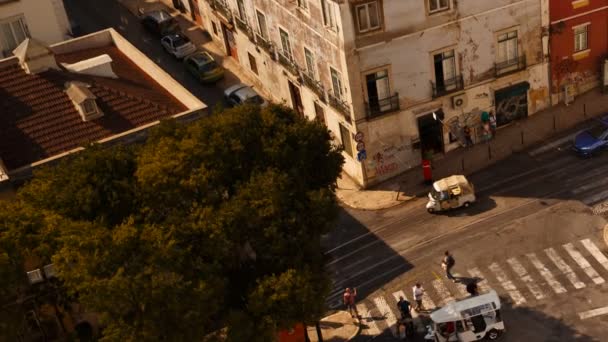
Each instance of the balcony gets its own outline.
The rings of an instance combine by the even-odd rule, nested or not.
[[[235,14],[234,16],[235,20],[236,26],[241,32],[245,33],[251,42],[255,42],[254,32],[246,21],[246,20]]]
[[[232,18],[233,20],[232,14],[230,9],[225,1],[226,0],[209,0],[210,7],[214,10],[218,12],[225,18],[227,22],[232,23]]]
[[[499,77],[503,75],[522,70],[526,68],[526,57],[527,56],[523,55],[510,60],[504,61],[506,62],[495,63],[495,77]]]
[[[261,36],[260,34],[256,33],[255,35],[255,39],[256,45],[257,45],[269,54],[274,61],[275,55],[275,51],[274,44],[270,41]]]
[[[368,102],[366,102],[366,112],[368,120],[373,118],[378,117],[384,114],[396,111],[400,109],[399,98],[398,92],[386,98],[380,99],[376,97],[370,97]]]
[[[431,81],[432,89],[432,97],[435,98],[443,96],[448,94],[454,92],[464,89],[464,84],[462,75],[458,75],[453,78],[444,80],[441,84],[437,84]]]
[[[296,76],[300,76],[300,69],[297,65],[293,60],[292,57],[280,52],[278,55],[278,59],[280,64],[293,75]]]
[[[343,114],[347,122],[351,122],[351,117],[350,106],[347,104],[341,99],[336,97],[330,93],[328,93],[328,101],[330,105],[331,106],[337,110],[342,114]]]
[[[326,103],[325,92],[325,90],[321,82],[316,80],[311,76],[307,73],[305,72],[303,73],[302,74],[302,80],[304,85],[310,89],[316,94],[317,94],[320,100]]]

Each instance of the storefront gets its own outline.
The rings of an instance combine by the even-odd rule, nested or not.
[[[515,85],[495,91],[496,123],[498,127],[508,124],[512,121],[527,117],[528,113],[528,98],[527,94],[530,87],[529,82],[522,82]]]

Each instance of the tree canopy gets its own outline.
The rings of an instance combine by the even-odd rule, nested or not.
[[[229,341],[270,341],[278,329],[290,328],[296,323],[314,321],[322,315],[329,282],[324,269],[320,238],[334,226],[338,208],[333,191],[343,163],[341,151],[333,145],[327,129],[319,123],[308,121],[284,106],[274,105],[263,108],[252,105],[230,109],[187,125],[169,121],[161,123],[143,145],[105,148],[95,146],[36,173],[34,178],[20,190],[14,208],[0,213],[0,222],[8,222],[0,231],[0,275],[13,273],[24,260],[11,241],[17,241],[23,249],[54,262],[65,289],[90,310],[99,313],[105,326],[103,339],[108,341],[199,340],[213,332],[223,330]]]

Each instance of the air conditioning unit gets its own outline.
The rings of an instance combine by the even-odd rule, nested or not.
[[[467,103],[466,98],[466,94],[463,93],[463,94],[456,95],[451,98],[452,100],[452,106],[454,109],[458,109],[463,108],[465,107]]]

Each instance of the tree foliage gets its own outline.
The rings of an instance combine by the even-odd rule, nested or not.
[[[320,124],[307,121],[283,106],[272,105],[263,109],[258,106],[244,106],[228,110],[186,126],[171,121],[162,123],[150,135],[146,143],[140,146],[103,148],[95,146],[40,172],[20,192],[16,206],[22,210],[8,210],[0,215],[0,222],[8,222],[11,228],[0,231],[0,272],[13,272],[23,260],[1,241],[12,240],[54,261],[66,289],[88,308],[99,313],[105,325],[104,339],[109,341],[198,340],[222,329],[231,341],[270,341],[278,329],[288,328],[299,322],[310,322],[321,316],[329,282],[323,268],[320,236],[333,228],[338,208],[332,191],[343,162],[340,151],[333,147],[328,131]],[[15,265],[5,270],[8,260]]]

